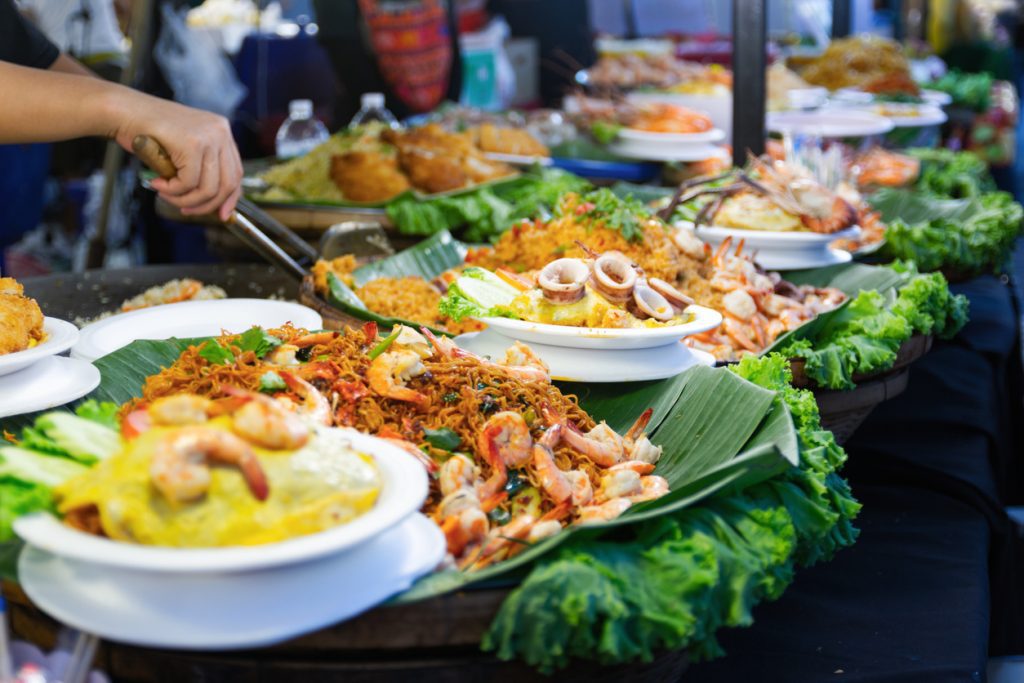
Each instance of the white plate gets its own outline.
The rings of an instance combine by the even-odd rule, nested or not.
[[[0,355],[0,377],[23,369],[44,358],[62,353],[73,346],[79,339],[80,334],[78,328],[71,323],[55,318],[45,317],[43,327],[46,337],[44,341],[31,348],[21,351]]]
[[[137,340],[218,336],[223,332],[240,333],[255,325],[266,328],[278,327],[289,322],[298,327],[314,330],[321,329],[323,324],[321,316],[308,307],[296,303],[259,299],[222,299],[173,303],[116,315],[86,326],[81,331],[80,341],[72,348],[72,356],[91,361],[113,352]]]
[[[715,128],[705,132],[684,134],[652,132],[628,128],[624,128],[618,132],[618,137],[622,140],[659,146],[670,145],[689,145],[719,142],[725,138],[725,133],[721,129]]]
[[[64,558],[136,572],[213,574],[245,572],[305,562],[324,557],[361,544],[395,526],[420,508],[428,492],[427,476],[423,467],[417,459],[386,441],[352,430],[345,430],[355,449],[373,456],[380,469],[382,481],[379,497],[372,509],[348,523],[325,531],[265,545],[194,549],[148,546],[115,541],[81,532],[64,525],[55,517],[47,513],[38,513],[19,518],[13,524],[15,533],[29,544]]]
[[[877,103],[864,106],[851,107],[852,110],[861,111],[889,119],[895,128],[922,127],[940,125],[946,122],[948,117],[941,108],[926,104],[892,103]]]
[[[758,254],[756,260],[764,269],[777,271],[796,270],[815,268],[851,262],[853,257],[850,253],[839,249],[829,248],[821,251],[788,253],[782,252],[762,252]]]
[[[888,133],[894,128],[893,122],[887,118],[863,111],[841,108],[831,108],[808,112],[799,112],[795,111],[770,113],[766,118],[766,126],[771,132],[815,135],[830,138],[863,137]]]
[[[213,576],[185,575],[171,576],[124,571],[63,558],[30,546],[22,552],[19,562],[20,583],[35,605],[64,623],[106,639],[140,646],[196,650],[219,650],[270,645],[350,618],[410,587],[414,580],[434,569],[445,555],[445,540],[439,528],[421,514],[414,514],[396,527],[351,550],[299,565],[238,575]]]
[[[710,226],[702,226],[695,231],[698,237],[715,247],[731,236],[734,249],[742,238],[746,253],[756,252],[755,260],[764,268],[772,270],[802,269],[842,263],[852,260],[847,252],[830,249],[828,245],[838,239],[856,239],[862,234],[858,225],[830,234],[796,231],[790,232],[749,230]],[[676,221],[679,226],[692,227],[692,223],[685,221]]]
[[[86,395],[99,385],[101,378],[99,370],[89,362],[61,356],[49,356],[18,372],[0,376],[0,418],[50,409],[73,401]]]
[[[596,383],[603,382],[630,382],[662,379],[674,376],[695,365],[713,365],[715,361],[711,354],[689,348],[677,341],[652,350],[646,349],[613,351],[573,348],[533,343],[529,347],[549,366],[552,379],[563,381]],[[500,359],[511,344],[509,337],[487,331],[459,335],[455,340],[460,347],[477,354]]]
[[[703,94],[660,92],[634,92],[627,95],[627,102],[640,104],[645,103],[663,103],[679,105],[707,114],[716,128],[725,132],[727,142],[731,141],[732,123],[732,93],[723,86],[723,91],[717,94]]]
[[[554,163],[551,157],[510,154],[492,152],[488,152],[483,155],[489,159],[505,163],[516,166],[528,166],[539,165],[545,167],[550,166]]]
[[[540,344],[578,349],[596,349],[609,350],[642,349],[664,346],[678,341],[687,336],[716,328],[723,321],[720,312],[694,304],[686,309],[694,315],[694,319],[684,324],[653,328],[629,329],[603,328],[587,328],[537,323],[505,318],[485,318],[479,319],[488,325],[490,330],[510,340],[516,340],[532,344]]]
[[[924,101],[935,106],[942,107],[946,106],[952,103],[953,99],[951,95],[945,92],[935,90],[921,89],[921,96]]]
[[[715,245],[720,244],[726,237],[732,237],[734,247],[743,238],[746,250],[779,249],[801,249],[818,248],[839,239],[857,239],[861,232],[858,225],[831,234],[827,234],[804,231],[765,231],[702,225],[696,229],[698,237]],[[692,228],[693,224],[687,221],[677,221],[678,225]]]
[[[626,158],[644,160],[671,162],[675,161],[686,162],[701,161],[713,158],[724,158],[728,156],[728,152],[722,147],[711,144],[687,145],[652,145],[648,143],[637,143],[632,141],[621,140],[608,144],[608,150],[614,154]]]

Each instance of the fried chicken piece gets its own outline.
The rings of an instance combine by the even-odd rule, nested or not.
[[[390,130],[382,133],[382,139],[394,145],[398,151],[398,162],[401,168],[408,176],[412,185],[419,190],[429,193],[445,192],[463,187],[471,183],[477,183],[513,174],[514,170],[508,165],[486,159],[466,136],[450,133],[437,124],[429,124],[406,132]]]
[[[550,150],[527,131],[509,127],[499,127],[493,124],[485,123],[475,129],[474,139],[478,147],[485,152],[530,156],[545,157],[550,156]]]
[[[335,184],[347,199],[360,202],[375,202],[389,200],[409,189],[410,185],[408,180],[398,167],[398,161],[395,157],[387,156],[375,151],[352,151],[344,154],[333,156],[331,160],[330,176]]]
[[[31,342],[43,340],[43,315],[35,300],[24,296],[22,285],[11,278],[0,278],[0,355],[16,352],[28,348]]]

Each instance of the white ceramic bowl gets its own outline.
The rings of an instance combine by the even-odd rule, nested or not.
[[[45,317],[43,328],[46,338],[43,342],[31,348],[21,351],[0,355],[0,376],[19,371],[31,365],[44,358],[62,353],[72,347],[80,338],[79,329],[71,323],[55,318]]]
[[[694,318],[685,324],[654,328],[634,328],[626,329],[604,328],[588,328],[536,323],[506,318],[482,318],[481,321],[487,324],[489,329],[511,340],[569,348],[615,350],[654,348],[674,343],[689,335],[716,328],[722,321],[722,315],[715,310],[697,305],[692,305],[686,309]]]
[[[352,430],[345,430],[353,448],[373,456],[380,470],[382,483],[378,499],[372,509],[350,522],[328,530],[276,543],[262,545],[196,549],[149,546],[116,541],[92,535],[70,528],[48,513],[39,513],[19,518],[14,523],[14,532],[30,545],[62,558],[137,572],[216,574],[246,572],[312,561],[363,544],[400,523],[420,508],[428,492],[427,475],[421,463],[411,455],[383,440]]]
[[[719,142],[725,138],[725,132],[717,127],[704,132],[690,133],[667,133],[653,132],[629,128],[624,128],[619,131],[618,138],[637,144],[643,144],[657,146],[674,145],[689,145]]]
[[[766,118],[766,126],[769,131],[780,133],[815,135],[828,138],[864,137],[889,133],[895,126],[890,119],[869,112],[845,108],[826,108],[811,112],[792,111],[770,113]]]
[[[856,239],[862,233],[858,225],[835,233],[826,234],[798,231],[789,232],[748,230],[715,226],[702,226],[696,229],[697,237],[715,247],[731,236],[733,248],[743,239],[746,253],[757,252],[756,261],[765,268],[775,270],[786,270],[819,267],[850,261],[848,252],[830,249],[829,245],[837,239]],[[680,227],[692,227],[692,222],[676,221]]]

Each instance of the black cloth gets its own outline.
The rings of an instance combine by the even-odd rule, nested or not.
[[[986,561],[989,535],[986,519],[971,506],[945,495],[920,488],[863,485],[853,487],[864,508],[857,522],[862,534],[854,546],[840,552],[832,561],[798,572],[793,584],[779,600],[754,609],[754,623],[750,628],[724,630],[718,635],[727,655],[719,660],[692,665],[682,679],[711,683],[754,681],[762,683],[816,683],[834,681],[865,683],[959,683],[982,680],[987,657],[989,601]]]
[[[710,682],[752,680],[793,682],[835,680],[877,683],[983,680],[986,657],[1024,652],[1024,596],[1021,589],[1024,548],[1003,507],[1019,493],[1022,412],[1019,297],[1004,277],[984,276],[951,287],[971,299],[970,322],[954,340],[936,343],[931,353],[911,367],[907,392],[878,406],[846,445],[849,461],[842,472],[864,506],[858,524],[863,533],[854,546],[840,552],[834,560],[802,572],[778,602],[757,608],[752,628],[721,633],[727,656],[719,661],[694,666],[684,679]]]
[[[11,0],[0,0],[0,60],[34,68],[48,68],[59,58],[60,50],[33,25],[22,16]]]

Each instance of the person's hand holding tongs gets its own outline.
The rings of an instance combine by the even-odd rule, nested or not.
[[[273,241],[265,232],[280,240],[298,254],[302,261],[313,262],[317,257],[317,251],[293,232],[243,197],[229,212],[223,210],[220,217],[231,232],[246,244],[299,280],[309,274],[308,268],[303,266]],[[131,147],[140,160],[164,180],[160,185],[168,187],[178,174],[178,170],[162,145],[156,139],[140,134],[133,139]]]

